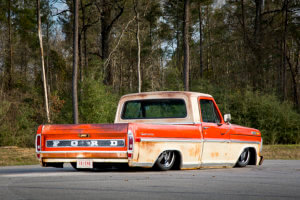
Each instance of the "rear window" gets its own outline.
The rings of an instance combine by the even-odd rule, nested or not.
[[[185,102],[183,99],[153,99],[151,100],[139,100],[129,101],[125,102],[122,113],[122,119],[146,119],[167,118],[185,118],[187,115],[186,107]]]

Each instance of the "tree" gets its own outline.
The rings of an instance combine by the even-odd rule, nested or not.
[[[78,118],[78,96],[77,91],[78,71],[78,0],[73,0],[74,11],[73,14],[74,19],[73,24],[73,63],[72,88],[72,94],[73,114],[73,122],[74,124],[78,124],[79,119]]]
[[[100,56],[103,62],[105,62],[107,58],[108,59],[110,51],[110,39],[109,41],[110,34],[114,25],[121,16],[122,15],[124,10],[124,6],[119,3],[118,1],[112,2],[108,0],[101,0],[101,2],[96,4],[100,13],[101,29],[101,40],[100,38],[101,44],[101,52]],[[105,85],[112,85],[112,71],[111,66],[109,63],[104,69],[104,79],[103,81]],[[112,13],[117,10],[117,14],[112,18]]]
[[[189,50],[189,32],[190,14],[190,0],[185,0],[184,3],[184,29],[183,34],[184,46],[183,44],[184,52],[184,67],[183,65],[184,71],[184,89],[185,91],[189,91],[189,55],[190,57]]]
[[[49,107],[48,100],[47,83],[45,69],[44,60],[43,45],[42,34],[41,25],[40,8],[40,0],[37,0],[37,15],[38,29],[38,33],[40,48],[41,63],[42,67],[42,77],[44,93],[45,109],[47,118],[47,122],[50,123],[50,118]]]
[[[11,4],[12,2],[10,0],[8,1],[7,2],[7,14],[8,32],[8,48],[9,54],[7,58],[7,63],[8,81],[8,85],[7,85],[9,90],[12,89],[13,79],[14,66],[13,63],[13,55],[12,38],[12,31],[11,14],[12,7]]]
[[[138,47],[137,56],[137,61],[138,77],[138,92],[141,93],[142,80],[141,79],[141,52],[140,35],[140,24],[139,20],[140,20],[138,8],[138,1],[136,1],[134,6],[134,10],[136,15],[137,29],[136,33],[137,49]]]
[[[203,36],[202,25],[203,27],[202,22],[202,10],[201,3],[199,0],[198,4],[199,8],[199,59],[200,75],[201,79],[203,76]]]

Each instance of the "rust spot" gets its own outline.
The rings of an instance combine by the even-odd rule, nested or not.
[[[212,158],[220,156],[219,155],[219,153],[217,152],[212,152],[211,155]]]

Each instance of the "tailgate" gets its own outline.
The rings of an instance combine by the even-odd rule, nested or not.
[[[123,157],[127,156],[127,134],[128,124],[81,124],[77,125],[44,125],[42,133],[42,153],[44,158],[46,157],[67,158],[73,157],[108,158],[112,158]]]

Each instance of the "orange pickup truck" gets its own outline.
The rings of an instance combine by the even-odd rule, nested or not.
[[[122,164],[131,167],[154,167],[160,170],[179,169],[191,169],[209,167],[243,167],[247,165],[261,165],[264,158],[260,155],[262,148],[262,140],[260,130],[230,124],[231,114],[225,114],[223,118],[215,101],[211,95],[193,92],[149,92],[145,93],[124,95],[119,102],[114,124],[43,125],[39,126],[36,137],[36,153],[42,167],[63,167],[63,163],[70,163],[75,169],[90,168],[100,168],[105,165],[118,165]]]

